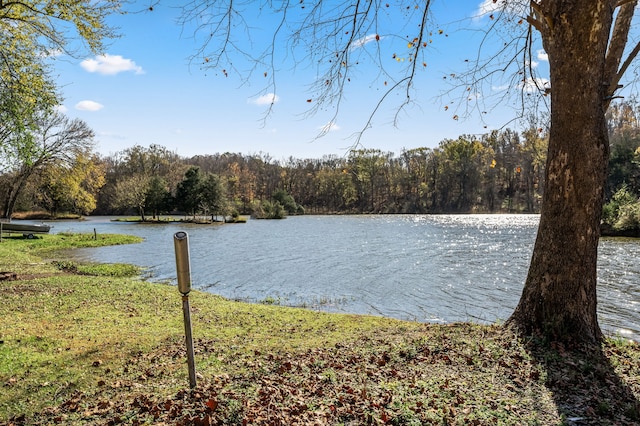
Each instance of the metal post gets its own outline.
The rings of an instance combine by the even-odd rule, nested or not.
[[[190,292],[191,286],[190,265],[189,252],[188,236],[186,232],[181,231],[174,234],[174,243],[176,262],[178,289],[183,295],[187,295]]]
[[[189,377],[189,382],[192,389],[197,386],[196,380],[195,359],[193,343],[192,331],[190,313],[189,295],[182,295],[185,332],[187,354],[187,358]]]
[[[182,295],[186,345],[190,387],[195,389],[196,385],[196,378],[195,361],[192,332],[190,313],[190,308],[188,295],[190,291],[191,287],[190,264],[189,255],[188,236],[186,232],[181,231],[174,234],[174,245],[176,261],[178,288]]]

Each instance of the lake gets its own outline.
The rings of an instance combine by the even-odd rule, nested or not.
[[[76,258],[83,260],[132,263],[146,268],[152,280],[176,282],[173,233],[185,230],[189,235],[193,287],[238,300],[277,303],[328,311],[378,315],[425,322],[441,322],[470,321],[488,323],[505,320],[516,306],[521,293],[532,251],[539,219],[539,215],[367,215],[363,216],[296,216],[281,220],[250,220],[245,224],[230,224],[219,226],[182,224],[159,225],[113,222],[107,217],[90,217],[83,221],[53,221],[53,232],[90,232],[134,234],[146,239],[142,244],[73,251]],[[598,274],[599,320],[604,331],[640,341],[640,240],[604,238],[600,242]]]

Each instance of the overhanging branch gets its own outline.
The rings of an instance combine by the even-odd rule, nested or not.
[[[610,101],[618,87],[620,80],[640,51],[640,44],[637,44],[620,66],[627,43],[633,17],[638,0],[628,0],[621,8],[617,16],[612,32],[606,56],[605,67],[604,81],[608,83],[605,106],[609,105]]]

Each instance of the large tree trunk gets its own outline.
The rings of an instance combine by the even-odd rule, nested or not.
[[[30,169],[20,172],[9,187],[9,190],[5,199],[3,209],[3,218],[7,219],[11,219],[15,205],[25,185],[27,180],[31,175],[32,173]]]
[[[610,0],[557,0],[547,3],[545,26],[542,31],[544,46],[549,55],[551,86],[551,124],[545,186],[539,228],[530,267],[520,302],[508,322],[527,334],[541,334],[550,339],[565,341],[596,341],[602,337],[597,319],[596,274],[597,253],[609,148],[605,117],[607,91],[610,85],[604,77],[605,59],[613,12]]]

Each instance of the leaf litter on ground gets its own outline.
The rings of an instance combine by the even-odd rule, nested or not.
[[[71,424],[134,424],[217,425],[230,424],[297,425],[318,424],[349,425],[372,424],[419,425],[570,424],[637,424],[640,368],[638,344],[605,344],[603,354],[619,356],[617,369],[635,382],[622,386],[615,370],[594,363],[590,348],[556,348],[542,349],[537,345],[524,343],[509,331],[496,326],[462,324],[435,325],[407,328],[400,326],[387,328],[327,347],[308,348],[300,353],[280,350],[246,352],[243,348],[224,348],[226,342],[213,339],[197,339],[195,345],[197,357],[215,367],[208,375],[200,376],[195,390],[185,386],[169,395],[162,393],[163,382],[185,374],[185,345],[180,339],[168,341],[151,353],[139,353],[131,358],[121,372],[109,371],[95,393],[76,392],[60,405],[46,409],[34,424],[62,423]]]

